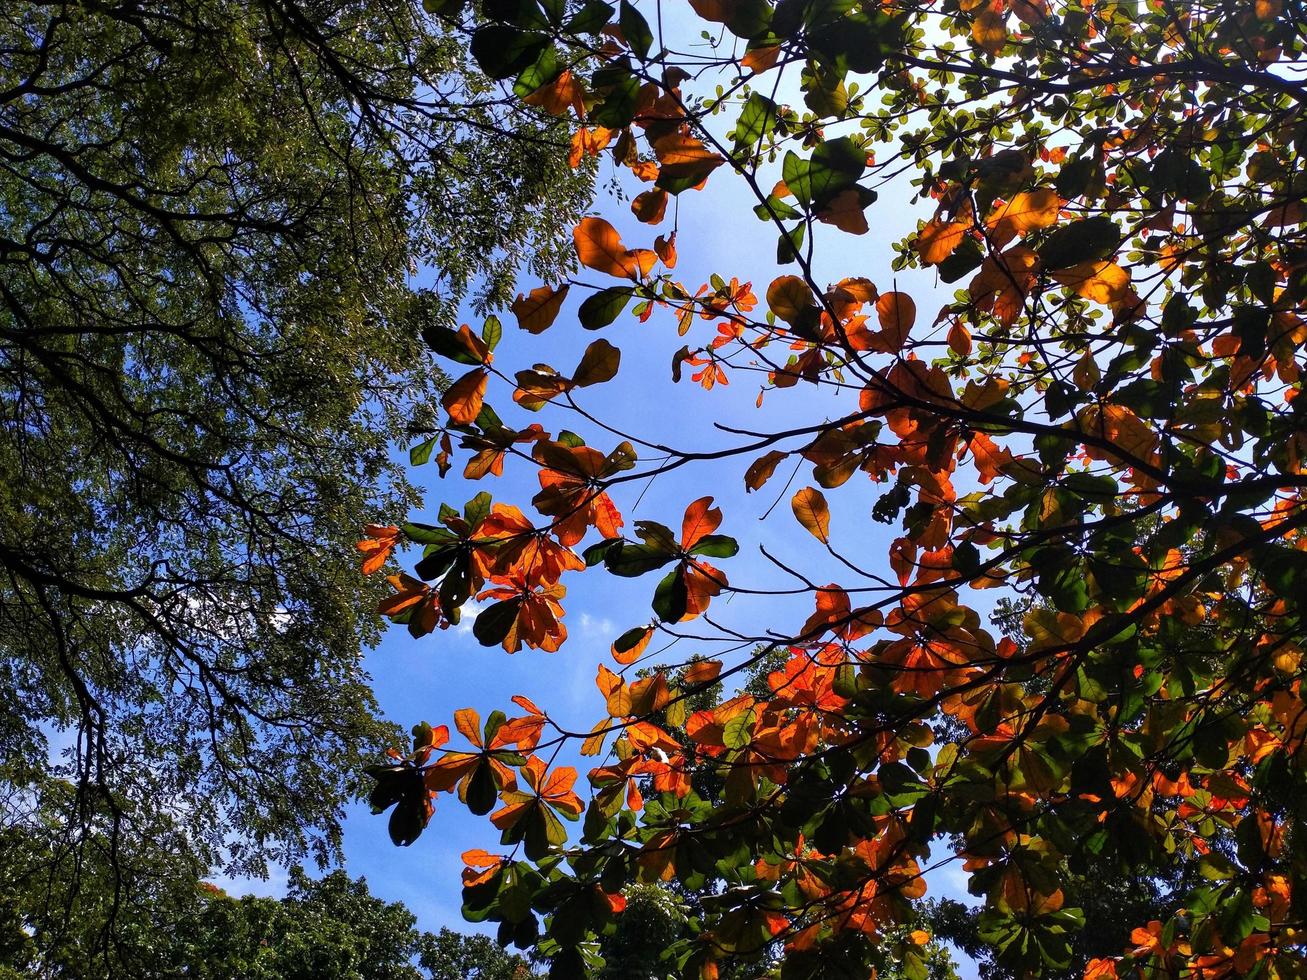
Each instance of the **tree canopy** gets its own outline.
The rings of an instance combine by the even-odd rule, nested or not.
[[[64,800],[69,840],[102,829],[141,840],[159,815],[182,824],[180,838],[205,863],[258,874],[266,861],[335,854],[343,804],[359,792],[361,765],[389,740],[361,665],[362,647],[377,640],[376,589],[359,581],[352,556],[357,526],[416,498],[390,453],[394,440],[425,429],[444,379],[419,341],[422,329],[449,322],[461,299],[487,304],[507,297],[518,267],[555,277],[574,260],[558,243],[590,192],[591,172],[568,168],[568,130],[539,109],[504,103],[451,36],[415,2],[214,0],[150,3],[16,0],[0,11],[0,633],[0,749],[5,787],[27,802],[49,774],[67,775],[78,789]],[[3,818],[22,822],[25,804]],[[51,879],[76,874],[62,864]]]
[[[648,579],[653,618],[614,637],[589,732],[527,698],[457,711],[449,725],[418,724],[410,751],[371,771],[396,844],[414,843],[443,793],[490,819],[500,843],[464,854],[464,914],[550,959],[554,977],[599,975],[603,945],[635,884],[672,883],[696,897],[695,922],[662,956],[676,976],[864,977],[889,968],[921,978],[930,930],[918,928],[931,870],[955,863],[982,906],[968,941],[1006,976],[1290,977],[1303,975],[1303,604],[1307,597],[1307,400],[1301,398],[1307,276],[1303,172],[1306,16],[1291,0],[778,0],[432,2],[492,78],[571,122],[575,159],[609,159],[638,196],[574,227],[581,276],[550,279],[511,304],[519,331],[508,340],[498,320],[424,335],[457,376],[442,400],[444,433],[470,481],[519,470],[538,479],[538,492],[442,506],[436,522],[373,527],[364,546],[377,558],[414,546],[380,611],[419,636],[449,623],[476,596],[475,636],[487,647],[566,652],[567,580],[580,575]],[[776,261],[679,280],[698,243],[675,232],[695,208],[738,236],[775,235]],[[643,353],[675,329],[671,375],[699,421],[674,433],[653,412],[620,426],[616,402],[668,367]],[[533,364],[531,333],[632,328],[645,323],[631,344],[594,338],[577,364]],[[669,474],[692,491],[656,519],[631,519],[643,486]],[[1118,913],[1150,916],[1095,936],[1081,930],[1104,917],[1095,881],[1120,884]],[[751,564],[736,553],[762,497],[782,500]],[[891,269],[867,269],[858,235],[895,240]],[[758,387],[758,424],[726,408],[741,386]],[[750,665],[776,655],[763,690],[737,691]],[[576,755],[595,757],[580,796]],[[715,805],[702,790],[705,773],[722,787]]]
[[[80,851],[79,877],[67,875],[52,880],[45,872],[53,850],[69,847],[59,822],[63,811],[60,796],[76,792],[72,784],[56,782],[46,786],[43,824],[4,827],[0,838],[0,978],[70,980],[120,975],[138,980],[189,977],[211,980],[526,980],[535,975],[524,958],[507,953],[487,937],[462,935],[446,929],[433,933],[418,930],[411,910],[372,895],[366,881],[337,870],[316,880],[292,866],[283,897],[231,896],[199,877],[205,870],[189,851],[179,828],[156,825],[153,838],[124,837],[115,855],[105,822]]]

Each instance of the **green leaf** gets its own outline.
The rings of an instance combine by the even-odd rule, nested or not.
[[[614,11],[613,5],[602,0],[587,0],[566,25],[566,33],[574,35],[597,33],[610,22]]]
[[[667,574],[659,583],[656,589],[652,603],[653,610],[663,622],[678,622],[685,616],[688,605],[688,593],[682,567],[678,565]]]
[[[636,577],[650,571],[664,566],[675,558],[675,551],[670,551],[649,544],[620,541],[609,548],[604,559],[605,566],[610,573],[623,577]]]
[[[738,542],[731,536],[713,534],[704,536],[688,552],[692,555],[719,558],[729,558],[737,554],[739,549]]]
[[[535,62],[523,71],[516,80],[513,87],[514,94],[523,99],[542,87],[555,81],[563,71],[565,65],[554,46],[550,45],[542,50]]]
[[[1077,495],[1093,501],[1103,501],[1115,498],[1119,492],[1118,484],[1112,477],[1081,472],[1073,472],[1062,478],[1061,483],[1064,487]]]
[[[778,239],[776,258],[778,264],[782,265],[797,261],[802,251],[806,228],[805,224],[800,224],[788,231],[782,231]]]
[[[426,464],[430,459],[432,452],[439,442],[439,435],[429,438],[411,447],[409,452],[410,464],[414,466],[420,466]]]
[[[1043,266],[1048,269],[1058,269],[1067,268],[1083,262],[1105,259],[1115,253],[1123,238],[1121,231],[1111,218],[1099,216],[1061,226],[1055,230],[1037,250]]]
[[[755,711],[752,708],[734,716],[726,724],[723,729],[723,743],[726,748],[736,750],[746,747],[752,740],[752,729],[756,719]]]
[[[774,129],[778,116],[778,108],[774,101],[754,91],[749,97],[740,112],[733,135],[734,142],[741,147],[752,147],[761,143]]]
[[[608,538],[587,547],[582,554],[582,559],[588,567],[592,567],[604,561],[609,550],[622,540],[618,538]]]
[[[847,17],[830,20],[808,32],[808,42],[811,53],[840,72],[863,74],[874,71],[884,63],[887,51],[899,42],[900,29],[897,23],[886,14],[860,12]]]
[[[468,782],[465,802],[470,812],[476,815],[486,815],[494,808],[497,801],[498,793],[495,783],[492,768],[488,760],[483,759],[475,768]]]
[[[619,23],[624,37],[634,53],[642,59],[647,56],[653,42],[653,35],[648,23],[642,14],[627,0],[621,0]]]
[[[460,363],[471,365],[479,365],[483,363],[469,351],[463,341],[459,339],[456,331],[443,327],[429,327],[422,331],[423,340],[437,355],[445,357]]]
[[[799,202],[813,209],[820,210],[842,191],[852,188],[865,169],[866,151],[849,137],[840,137],[822,143],[813,152],[809,160],[805,161],[792,151],[787,151],[782,168],[782,176],[787,186]]]
[[[941,280],[945,283],[954,283],[981,265],[985,257],[980,244],[969,236],[963,238],[962,242],[955,251],[936,267]]]
[[[503,24],[490,24],[477,29],[473,35],[470,46],[471,53],[483,72],[492,79],[503,80],[519,74],[537,62],[549,41],[544,35]]]
[[[515,623],[522,600],[519,596],[496,603],[479,612],[473,624],[473,634],[482,646],[494,646],[502,643]]]
[[[643,640],[648,631],[648,627],[635,627],[626,631],[613,642],[613,649],[618,653],[624,653],[632,649]]]
[[[1080,196],[1087,190],[1095,168],[1095,163],[1092,157],[1081,157],[1064,164],[1055,181],[1055,188],[1059,196],[1067,200],[1071,200]]]
[[[590,115],[590,123],[612,129],[622,129],[634,120],[639,95],[640,83],[624,59],[603,66],[593,73],[590,88],[602,101],[593,108]]]

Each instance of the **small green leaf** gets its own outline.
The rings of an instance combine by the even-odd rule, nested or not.
[[[612,323],[625,309],[634,293],[631,287],[609,287],[593,294],[582,303],[578,311],[578,318],[584,328],[592,330],[599,329]]]
[[[619,23],[623,35],[634,53],[642,59],[647,56],[654,39],[648,23],[642,14],[627,0],[621,0]]]
[[[730,558],[737,554],[739,549],[738,542],[731,536],[713,534],[704,536],[688,552],[693,555],[720,558]]]
[[[522,600],[519,596],[495,603],[478,613],[473,623],[473,633],[482,646],[494,646],[502,643],[515,623]]]
[[[662,579],[656,589],[652,604],[653,610],[663,622],[678,622],[685,616],[688,606],[688,595],[682,567],[678,565]]]

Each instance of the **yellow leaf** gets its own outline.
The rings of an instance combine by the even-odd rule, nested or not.
[[[1031,640],[1030,650],[1035,651],[1044,649],[1068,647],[1076,642],[1084,635],[1086,627],[1082,619],[1072,614],[1041,607],[1035,607],[1026,614],[1023,621],[1024,630]]]
[[[1134,296],[1129,273],[1112,261],[1090,261],[1053,273],[1053,278],[1062,284],[1070,287],[1078,294],[1090,300],[1104,305],[1117,306],[1124,304]]]
[[[610,719],[602,719],[594,725],[590,734],[583,742],[580,752],[581,756],[596,756],[601,752],[607,734],[605,730],[610,726]]]
[[[792,499],[792,509],[800,524],[823,543],[829,543],[829,509],[823,494],[815,488],[805,487],[798,491]]]
[[[804,280],[795,276],[787,275],[776,278],[769,286],[767,292],[768,305],[776,316],[788,324],[795,324],[804,311],[815,305],[812,292]]]
[[[553,323],[570,288],[567,284],[557,291],[547,285],[542,285],[524,296],[520,293],[510,308],[518,321],[519,327],[533,334],[540,334]]]
[[[629,716],[632,712],[632,700],[630,690],[620,676],[616,674],[601,664],[598,669],[596,684],[606,700],[606,707],[610,717],[622,717]]]
[[[1020,192],[995,212],[987,221],[993,243],[998,246],[1004,246],[1015,237],[1036,229],[1048,227],[1056,223],[1061,204],[1061,200],[1054,189],[1048,188],[1039,188],[1032,191]]]

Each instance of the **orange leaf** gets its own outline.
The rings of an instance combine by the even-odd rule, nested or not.
[[[981,484],[988,484],[998,475],[1002,467],[1013,460],[1011,452],[1006,448],[1001,448],[983,432],[975,432],[972,437],[970,446]]]
[[[684,582],[687,593],[686,614],[681,618],[682,622],[695,618],[707,609],[712,597],[718,596],[727,583],[725,574],[705,561],[696,561],[687,565],[684,570]]]
[[[990,237],[995,245],[1004,246],[1015,237],[1037,229],[1048,227],[1056,223],[1062,200],[1053,188],[1039,188],[1031,191],[1020,192],[990,216],[986,223],[990,231]]]
[[[362,574],[369,575],[380,569],[385,563],[396,545],[399,535],[399,528],[394,526],[367,525],[366,532],[372,537],[357,542],[357,549],[365,556],[362,566]]]
[[[751,492],[762,487],[773,474],[780,461],[786,457],[787,453],[777,450],[772,450],[756,460],[746,469],[745,480],[746,492]]]
[[[686,509],[683,520],[681,546],[687,552],[704,537],[717,529],[723,519],[720,508],[712,508],[713,496],[706,496],[693,501]]]
[[[955,320],[951,326],[947,336],[947,342],[950,348],[960,356],[964,357],[970,354],[972,349],[972,341],[970,332],[964,323],[960,320]]]
[[[457,425],[468,425],[475,421],[481,410],[487,386],[488,374],[484,369],[478,368],[469,372],[452,385],[445,393],[441,400],[451,422]]]
[[[857,189],[849,188],[836,195],[824,209],[816,215],[818,220],[836,227],[845,232],[856,235],[865,234],[869,229],[862,201],[862,197]]]
[[[472,849],[462,853],[461,858],[464,864],[473,867],[481,868],[495,866],[503,862],[504,858],[481,849]]]
[[[655,240],[655,253],[667,269],[674,269],[677,262],[676,239],[676,233],[674,230],[671,235],[666,237],[660,235]]]
[[[668,197],[667,192],[661,187],[639,193],[632,202],[631,210],[639,221],[650,224],[656,224],[662,221],[665,216]]]
[[[705,683],[716,679],[719,675],[723,666],[721,661],[713,660],[699,660],[690,665],[685,671],[682,680],[687,685],[696,685]]]
[[[804,487],[792,497],[792,509],[800,524],[823,543],[828,543],[829,529],[829,511],[827,503],[821,491],[811,487]]]
[[[651,626],[646,628],[638,641],[631,647],[623,651],[618,651],[615,642],[610,649],[611,654],[619,664],[628,665],[638,660],[648,646],[654,633],[654,628]]]
[[[923,262],[929,265],[939,264],[949,257],[961,243],[967,227],[965,223],[932,220],[923,227],[913,245]]]
[[[996,11],[990,2],[972,22],[972,37],[981,48],[992,55],[997,55],[1002,51],[1007,39],[1005,16],[1001,9]]]
[[[741,63],[744,68],[755,73],[760,74],[772,68],[777,62],[781,50],[779,46],[765,46],[747,51]]]
[[[876,308],[882,330],[880,336],[889,353],[896,353],[901,351],[906,343],[908,334],[915,322],[916,310],[915,303],[907,294],[899,292],[889,292],[881,295],[877,301]]]
[[[577,778],[577,771],[568,765],[554,768],[540,790],[540,796],[555,808],[578,816],[584,809],[584,805],[578,796],[571,789]]]
[[[674,132],[653,140],[653,148],[660,165],[659,180],[677,182],[686,181],[701,184],[714,170],[725,162],[724,157],[708,148],[702,141],[685,133]]]
[[[532,714],[541,715],[545,713],[533,703],[530,699],[523,695],[514,695],[511,699],[515,704]]]
[[[726,23],[732,16],[737,5],[737,0],[689,0],[690,5],[699,16],[706,20],[719,23]]]
[[[540,334],[553,323],[570,288],[567,284],[557,291],[548,285],[544,285],[532,290],[526,297],[520,294],[510,307],[518,321],[519,327],[533,334]]]
[[[552,82],[542,86],[523,98],[523,102],[543,109],[553,115],[563,115],[569,107],[576,106],[579,116],[584,116],[584,89],[569,70],[565,70]]]
[[[577,255],[582,264],[601,272],[618,277],[638,280],[651,269],[656,257],[651,250],[626,250],[617,232],[609,222],[599,217],[588,217],[582,219],[575,227],[573,235]],[[647,258],[642,254],[647,252]]]

